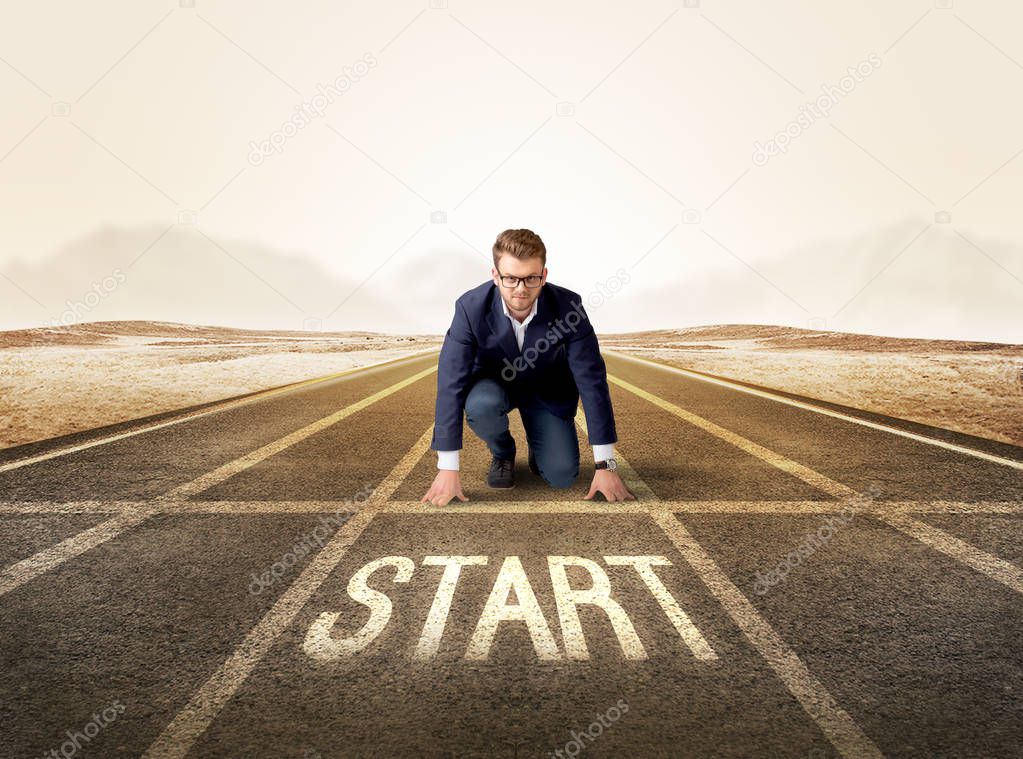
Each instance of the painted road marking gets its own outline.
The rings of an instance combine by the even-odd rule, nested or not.
[[[808,669],[794,652],[757,611],[753,605],[720,569],[677,518],[673,514],[661,513],[653,517],[700,577],[746,637],[771,667],[840,754],[845,757],[882,757],[880,750],[863,732],[848,713],[837,703],[824,686]]]
[[[151,424],[123,432],[6,463],[0,464],[0,473],[130,437],[164,428],[212,414],[239,407],[280,394],[290,392],[306,386],[332,380],[363,371],[414,360],[432,354],[438,351],[427,351],[414,355],[353,368],[336,373],[254,393],[240,399],[223,401],[212,407],[161,422]]]
[[[796,654],[757,611],[755,607],[728,578],[671,511],[651,510],[650,514],[754,647],[768,663],[779,678],[842,756],[857,759],[864,757],[879,758],[884,756],[845,710],[841,708],[822,683],[812,675]],[[748,441],[749,445],[742,450],[767,450]],[[796,465],[785,470],[798,472],[807,468]],[[616,457],[621,464],[624,458],[617,450]],[[638,480],[643,482],[629,465],[625,464]],[[648,399],[657,397],[641,391]],[[732,438],[740,437],[724,430]],[[679,411],[684,411],[673,404],[668,404]],[[778,455],[768,451],[772,459]],[[823,476],[808,470],[817,477]]]
[[[563,657],[518,555],[505,557],[463,658],[474,661],[487,661],[502,621],[525,622],[538,661],[585,661],[590,658],[577,607],[592,606],[602,610],[610,622],[626,660],[645,660],[648,656],[625,609],[612,596],[610,578],[599,564],[581,556],[547,556],[547,561],[564,647]],[[386,556],[369,561],[353,574],[347,586],[348,597],[370,610],[369,618],[357,632],[347,637],[336,637],[331,633],[342,613],[325,610],[311,623],[303,643],[303,652],[319,662],[330,662],[353,656],[367,647],[384,631],[392,614],[392,602],[387,594],[368,586],[370,576],[383,568],[393,571],[393,583],[408,583],[416,569],[412,557]],[[416,661],[426,661],[437,655],[453,600],[455,589],[463,567],[487,565],[489,556],[425,556],[423,566],[445,566],[421,635],[411,658]],[[653,566],[672,566],[665,556],[604,556],[608,566],[633,566],[690,650],[701,660],[715,660],[718,656],[653,571]],[[571,588],[566,567],[582,568],[591,576],[588,588]],[[511,590],[515,590],[516,604],[508,601]]]
[[[186,499],[190,496],[224,480],[233,475],[321,430],[436,371],[436,365],[431,367],[346,407],[341,410],[177,488],[149,502],[119,510],[116,516],[4,569],[0,575],[0,595],[23,584],[96,546],[137,526],[150,517],[170,509],[154,507],[154,503]]]
[[[905,514],[890,514],[878,517],[888,524],[934,549],[996,580],[1012,590],[1023,594],[1023,571],[1014,565],[979,549],[968,543],[933,526],[912,518]]]
[[[452,603],[455,589],[463,566],[472,565],[485,565],[488,560],[486,556],[426,556],[423,561],[424,566],[444,566],[444,571],[413,656],[414,661],[424,661],[433,658],[438,652]]]
[[[390,503],[389,511],[397,513],[463,513],[538,514],[595,514],[676,513],[711,514],[831,514],[836,510],[834,501],[707,501],[673,500],[606,502],[580,500],[574,501],[489,501],[469,505],[465,503],[426,507],[417,501],[399,501]],[[865,502],[857,509],[862,513],[877,515],[892,513],[983,515],[1016,514],[1023,513],[1023,502],[992,502],[900,501],[896,502]],[[252,504],[237,504],[238,512],[251,509]],[[208,510],[217,511],[222,502],[209,503]],[[632,491],[635,480],[625,479],[626,483]],[[266,508],[272,512],[276,505],[267,503]],[[297,510],[303,508],[301,504],[293,504]]]
[[[105,542],[138,525],[158,511],[151,508],[141,508],[124,511],[98,524],[18,562],[0,571],[0,596],[57,567],[63,563]]]
[[[430,506],[417,501],[389,501],[388,513],[463,513],[556,514],[592,514],[655,513],[662,512],[704,514],[830,514],[835,512],[835,501],[744,501],[656,500],[616,502],[586,501],[581,499],[568,501],[486,501]],[[161,502],[156,513],[239,514],[275,514],[356,512],[361,505],[348,501],[214,501],[188,500]],[[1023,501],[880,501],[862,503],[859,511],[866,514],[935,514],[990,515],[1023,513]],[[0,515],[118,514],[152,507],[152,501],[74,501],[68,502],[26,501],[22,502],[0,502]],[[633,492],[634,479],[623,477]]]
[[[615,376],[609,374],[608,378],[610,382],[644,399],[677,417],[707,432],[780,470],[785,472],[830,495],[840,498],[858,495],[856,491],[829,478],[805,466],[714,423],[698,415]]]
[[[836,498],[853,500],[862,507],[864,497],[853,489],[784,456],[768,449],[619,378],[608,375],[610,381],[684,420],[701,428],[775,467],[792,475]],[[881,510],[873,510],[872,515],[879,520],[970,567],[1017,592],[1023,592],[1020,569],[1011,563],[973,546],[935,527]]]
[[[636,570],[683,640],[698,659],[705,660],[713,660],[718,658],[716,653],[695,626],[653,570],[651,566],[661,566],[671,564],[666,558],[661,556],[605,556],[604,559],[609,566],[631,566]]]
[[[628,462],[621,458],[616,456],[616,462],[618,466],[619,475],[628,488],[636,497],[637,501],[658,501],[657,496],[639,476]],[[576,413],[575,420],[582,433],[584,439],[588,438],[588,430],[583,409],[579,408]],[[609,505],[617,507],[637,503],[634,501],[619,501]]]
[[[178,487],[161,496],[156,500],[185,500],[212,487],[221,483],[270,457],[283,451],[290,447],[383,399],[417,382],[437,370],[438,366],[434,365],[356,402],[285,436]]]
[[[385,508],[388,500],[429,448],[433,430],[432,424],[384,479],[357,513],[338,530],[324,547],[312,557],[301,573],[245,638],[236,650],[192,697],[190,701],[158,737],[143,756],[147,759],[180,759],[186,756],[192,745],[200,737],[258,664],[266,655],[281,632],[288,627],[313,594],[336,567],[376,514]]]
[[[870,428],[886,432],[929,445],[946,449],[1012,468],[1023,470],[1023,461],[1014,460],[964,446],[929,437],[891,426],[863,419],[809,403],[790,398],[763,390],[748,387],[732,381],[708,376],[688,370],[639,357],[613,351],[607,351],[610,355],[708,383],[713,384],[778,402]]]
[[[480,661],[487,660],[500,623],[506,621],[521,621],[525,623],[538,659],[544,662],[560,661],[562,657],[556,642],[545,618],[523,568],[518,556],[508,556],[504,560],[496,580],[468,646],[465,656],[467,660]],[[512,589],[516,595],[517,603],[509,604],[507,600]]]
[[[322,662],[327,662],[350,656],[362,650],[383,631],[391,617],[392,603],[389,596],[368,586],[368,578],[379,569],[386,567],[394,569],[393,583],[408,583],[414,571],[415,565],[412,559],[401,556],[386,556],[371,561],[356,572],[349,581],[347,591],[351,598],[369,609],[370,617],[357,633],[347,638],[336,638],[331,636],[331,630],[340,616],[340,612],[323,612],[311,624],[303,645],[303,651],[312,658]]]

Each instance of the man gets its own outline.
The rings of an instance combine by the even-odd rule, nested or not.
[[[586,500],[601,492],[609,502],[636,498],[620,479],[612,448],[617,439],[605,368],[596,336],[577,293],[547,282],[546,249],[540,237],[526,228],[501,232],[493,247],[492,280],[464,293],[455,303],[455,314],[440,351],[432,448],[438,452],[438,471],[432,485],[421,501],[443,506],[456,497],[466,502],[459,475],[459,450],[462,446],[463,410],[468,427],[485,442],[493,456],[486,481],[491,488],[513,488],[516,444],[509,431],[508,413],[517,406],[526,432],[529,468],[554,488],[569,488],[579,475],[579,446],[574,417],[581,396],[596,468]]]

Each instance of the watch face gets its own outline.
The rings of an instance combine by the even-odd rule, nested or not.
[[[612,458],[607,460],[607,469],[614,472],[617,468],[617,464],[616,459]]]

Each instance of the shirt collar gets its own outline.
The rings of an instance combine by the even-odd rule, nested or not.
[[[520,323],[524,326],[532,317],[537,314],[539,297],[533,302],[530,314]],[[508,318],[518,321],[510,312],[504,299],[500,298],[502,306],[503,312]]]

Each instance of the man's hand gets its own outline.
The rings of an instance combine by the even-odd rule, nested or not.
[[[591,500],[597,491],[601,492],[607,501],[611,502],[615,501],[634,500],[635,496],[626,488],[617,471],[600,469],[595,471],[589,492],[584,499]]]
[[[446,470],[440,469],[437,474],[429,490],[421,500],[421,504],[428,502],[432,505],[443,506],[447,504],[456,496],[463,501],[469,500],[463,493],[458,470]]]

